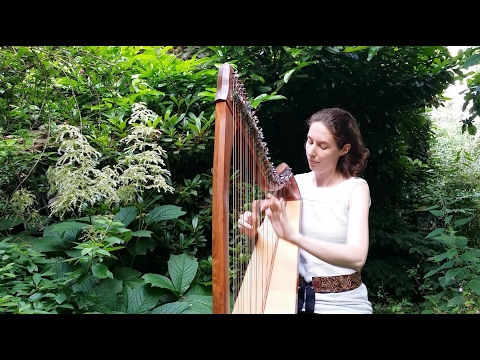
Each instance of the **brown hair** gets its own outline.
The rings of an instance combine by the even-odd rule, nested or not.
[[[319,121],[323,123],[332,134],[339,148],[342,149],[345,144],[350,144],[351,148],[345,155],[341,156],[337,164],[337,168],[345,177],[360,176],[366,167],[367,161],[366,161],[370,154],[369,150],[364,146],[362,136],[357,121],[348,111],[338,108],[327,108],[314,113],[307,121],[308,128],[315,122]]]

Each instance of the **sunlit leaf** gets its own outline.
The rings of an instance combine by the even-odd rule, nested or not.
[[[465,61],[463,67],[465,69],[478,64],[480,63],[480,53],[479,53],[469,56]]]

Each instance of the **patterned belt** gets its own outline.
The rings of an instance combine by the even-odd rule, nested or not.
[[[304,284],[310,284],[316,293],[335,293],[347,291],[355,289],[359,287],[362,283],[361,275],[359,272],[355,272],[349,275],[344,275],[325,277],[313,277],[311,283],[306,283],[303,276],[299,275],[299,286],[302,286]]]
[[[314,313],[315,293],[337,293],[352,290],[358,288],[362,283],[361,275],[359,271],[349,275],[344,275],[325,277],[313,277],[311,282],[306,282],[303,276],[299,275],[298,288],[298,312],[301,313],[303,308],[304,299],[305,297],[305,313]]]

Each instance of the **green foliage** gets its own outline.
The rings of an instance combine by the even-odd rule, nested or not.
[[[19,241],[30,242],[34,248],[56,260],[64,270],[57,273],[76,283],[69,291],[63,303],[72,304],[71,312],[143,312],[150,300],[163,295],[138,278],[150,269],[163,275],[172,249],[176,255],[185,252],[202,257],[200,273],[204,284],[209,284],[211,277],[211,262],[206,246],[209,235],[211,210],[209,204],[211,185],[210,166],[213,147],[213,103],[217,73],[216,68],[203,67],[204,59],[181,60],[171,53],[171,47],[1,47],[2,75],[0,121],[2,132],[0,154],[3,162],[0,204],[2,233],[15,235]],[[144,305],[133,306],[126,301],[126,297],[135,298]],[[118,271],[130,274],[127,281],[121,278]],[[56,152],[46,152],[54,145]],[[198,249],[206,249],[202,255]]]
[[[68,281],[56,278],[56,273],[54,268],[55,260],[48,260],[45,255],[33,249],[28,244],[16,241],[13,237],[7,237],[0,241],[0,313],[38,314],[45,313],[63,313],[74,308],[72,305],[64,302],[66,296],[61,292],[62,288],[68,285]]]
[[[192,286],[194,280],[197,273],[198,265],[198,261],[184,253],[180,255],[171,255],[168,265],[168,271],[171,278],[161,275],[148,273],[142,276],[146,283],[150,284],[154,287],[162,288],[170,290],[178,300],[159,306],[151,311],[152,314],[177,313],[212,313],[211,295],[201,285],[197,284]]]
[[[476,126],[474,124],[474,120],[480,115],[480,67],[480,47],[476,46],[467,48],[465,51],[461,51],[457,56],[458,59],[463,62],[462,70],[468,70],[467,74],[463,72],[461,80],[466,79],[467,90],[463,91],[464,95],[464,103],[462,109],[464,112],[469,106],[468,113],[468,117],[462,120],[462,133],[466,131],[470,135],[475,135],[477,130]]]

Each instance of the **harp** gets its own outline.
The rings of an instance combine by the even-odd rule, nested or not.
[[[237,71],[229,63],[224,63],[219,69],[215,102],[215,125],[212,204],[212,296],[213,314],[248,313],[262,314],[271,313],[297,313],[298,266],[299,250],[297,246],[277,237],[267,218],[263,219],[262,224],[255,240],[251,241],[237,231],[236,222],[241,212],[245,211],[254,199],[259,199],[268,192],[272,192],[278,197],[283,197],[287,202],[287,214],[291,225],[298,230],[300,225],[301,199],[299,190],[290,168],[284,162],[276,168],[270,160],[266,144],[246,91]]]

